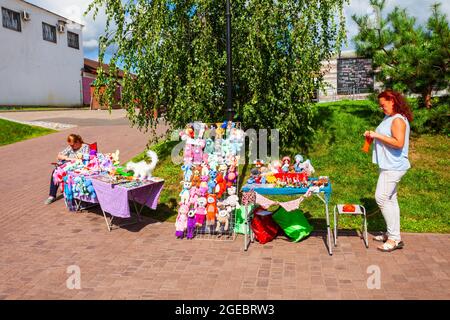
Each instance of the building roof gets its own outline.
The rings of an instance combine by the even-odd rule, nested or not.
[[[97,69],[100,65],[101,64],[97,61],[86,58],[84,58],[84,71],[89,73],[96,74],[97,74]],[[109,69],[109,65],[107,64],[102,64],[102,66],[106,73],[108,73]],[[123,70],[119,69],[118,73],[118,77],[121,78],[125,77],[124,76],[124,74]]]
[[[81,23],[68,18],[44,8],[30,2],[23,0],[19,0],[27,4],[35,7],[57,16],[64,19],[78,24],[83,27],[85,26]]]

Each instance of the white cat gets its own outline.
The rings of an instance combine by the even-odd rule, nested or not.
[[[136,163],[134,162],[128,162],[126,167],[127,171],[132,170],[134,173],[133,177],[143,179],[148,179],[152,177],[152,173],[156,166],[158,161],[158,157],[156,153],[152,150],[148,150],[146,154],[150,159],[151,157],[151,163],[149,164],[144,160],[141,161]]]

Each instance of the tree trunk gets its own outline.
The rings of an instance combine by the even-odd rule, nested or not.
[[[431,101],[432,95],[431,96],[432,91],[432,87],[430,86],[429,85],[422,93],[422,97],[424,105],[427,109],[431,109],[432,105]]]

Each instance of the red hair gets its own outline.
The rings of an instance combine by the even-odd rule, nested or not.
[[[413,114],[404,96],[400,93],[390,89],[389,89],[382,92],[378,95],[378,99],[383,98],[389,101],[393,101],[394,112],[395,112],[402,115],[407,118],[410,123],[413,119]]]

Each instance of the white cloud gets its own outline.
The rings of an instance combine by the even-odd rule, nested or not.
[[[386,0],[385,9],[385,13],[391,12],[395,7],[406,8],[409,15],[416,17],[418,24],[425,24],[431,13],[431,5],[437,2],[441,2],[441,11],[447,15],[447,18],[450,18],[450,1],[428,0]],[[345,6],[345,13],[347,24],[348,48],[353,48],[354,46],[351,40],[352,37],[356,35],[358,30],[357,26],[353,21],[351,17],[354,14],[358,15],[371,14],[372,10],[369,4],[369,0],[350,0],[350,5]]]
[[[87,55],[97,57],[98,40],[99,36],[103,33],[106,21],[106,16],[101,9],[95,21],[94,21],[91,14],[85,17],[83,14],[92,0],[26,0],[42,7],[85,25],[83,32],[84,41],[83,44]],[[396,6],[407,8],[408,13],[417,18],[418,23],[422,24],[426,21],[430,14],[430,7],[437,0],[386,0],[386,12],[390,12]],[[345,14],[347,22],[348,38],[348,48],[354,48],[351,38],[357,33],[357,27],[351,18],[352,14],[362,15],[371,13],[371,9],[369,5],[369,0],[350,0],[350,5],[346,5],[345,10]],[[441,9],[450,19],[450,1],[441,0],[442,5]]]
[[[61,15],[69,19],[84,25],[83,32],[83,47],[87,56],[94,58],[98,57],[98,38],[104,31],[106,21],[106,17],[104,12],[100,9],[95,21],[90,12],[86,17],[84,14],[92,0],[66,0],[62,1],[56,0],[26,0],[29,2],[53,12]]]

